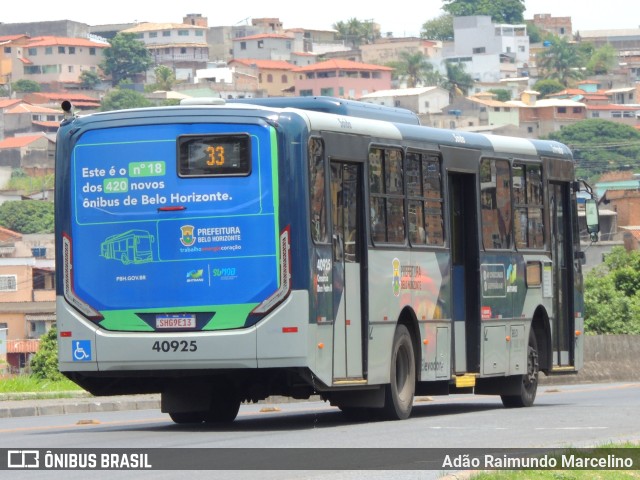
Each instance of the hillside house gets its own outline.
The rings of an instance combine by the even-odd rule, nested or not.
[[[0,328],[7,328],[7,360],[13,372],[18,372],[28,367],[31,358],[37,350],[39,337],[48,331],[55,322],[54,235],[23,235],[0,227]]]
[[[342,60],[329,60],[293,70],[296,75],[295,84],[296,94],[302,96],[314,96],[318,95],[352,99],[358,99],[362,96],[375,91],[391,89],[391,78],[392,68],[382,66]]]
[[[0,166],[15,169],[19,168],[31,175],[40,176],[53,173],[55,164],[54,158],[55,152],[55,139],[43,133],[27,135],[6,138],[0,142]]]
[[[257,75],[258,81],[258,88],[265,91],[268,96],[282,96],[295,90],[295,76],[293,72],[296,66],[288,62],[281,60],[238,59],[229,62],[229,67],[234,67],[240,72]]]
[[[381,90],[360,96],[360,100],[364,102],[393,107],[398,107],[408,109],[420,115],[438,114],[444,108],[449,104],[449,92],[441,87],[429,86],[431,87],[421,87],[401,89]]]
[[[139,40],[143,42],[151,54],[154,65],[164,65],[172,69],[175,74],[177,80],[192,81],[196,74],[196,70],[204,68],[209,60],[209,47],[207,41],[207,29],[206,25],[179,23],[140,23],[134,27],[123,30],[123,33],[131,33],[136,35]]]

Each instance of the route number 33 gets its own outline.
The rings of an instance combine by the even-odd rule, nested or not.
[[[207,161],[207,165],[212,166],[220,166],[224,165],[225,161],[225,150],[223,146],[209,146],[207,149],[209,160]]]

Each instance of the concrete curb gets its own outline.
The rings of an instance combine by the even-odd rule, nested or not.
[[[93,398],[68,398],[25,400],[19,400],[0,402],[0,418],[15,418],[28,416],[55,415],[134,410],[160,409],[160,395],[146,395],[144,396]]]

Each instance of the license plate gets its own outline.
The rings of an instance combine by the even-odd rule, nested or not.
[[[196,329],[196,319],[194,314],[171,314],[167,315],[156,315],[156,329]]]

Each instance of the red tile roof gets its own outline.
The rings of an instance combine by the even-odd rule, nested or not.
[[[254,66],[260,69],[292,70],[297,67],[289,62],[278,60],[271,60],[249,59],[234,59],[228,63],[237,63],[242,64],[248,66]]]
[[[7,353],[33,353],[37,352],[39,345],[39,339],[20,339],[18,340],[7,340],[6,343],[7,349]]]
[[[88,101],[99,102],[99,100],[90,96],[82,94],[72,93],[66,92],[48,93],[44,93],[40,92],[37,94],[48,99],[55,100],[62,100],[66,99],[72,101],[76,100],[77,101]]]
[[[102,43],[83,38],[48,36],[33,37],[29,42],[25,44],[25,48],[30,48],[48,46],[67,46],[84,47],[107,48],[111,46],[107,43]]]
[[[60,126],[60,122],[56,121],[32,121],[32,124],[35,125],[47,128],[57,128]]]
[[[359,71],[363,70],[380,71],[392,71],[393,68],[378,65],[361,63],[348,60],[338,59],[329,60],[302,67],[296,69],[295,72],[310,72],[332,70],[346,70]]]
[[[583,95],[587,92],[581,89],[564,89],[564,90],[547,95],[547,97],[554,97],[568,95]]]
[[[10,108],[13,107],[22,103],[22,99],[1,98],[0,99],[0,109]]]
[[[4,149],[19,148],[26,146],[42,138],[47,138],[42,134],[38,134],[36,135],[29,135],[14,137],[5,138],[4,140],[0,141],[0,149]]]
[[[12,35],[0,36],[0,42],[9,42],[24,38],[28,38],[28,35],[24,34],[18,34],[16,35]]]
[[[588,105],[585,107],[589,110],[600,110],[604,111],[606,110],[627,111],[636,111],[640,110],[640,107],[636,106],[627,105],[621,104],[606,104],[602,105]]]
[[[246,37],[234,38],[233,41],[241,41],[250,40],[265,39],[269,38],[271,39],[275,39],[292,40],[293,38],[292,36],[281,34],[257,34],[249,36]]]
[[[0,242],[6,242],[20,240],[23,236],[19,233],[6,228],[0,226]]]
[[[25,103],[21,103],[5,111],[6,114],[36,113],[53,114],[62,113],[61,111],[45,107],[32,105]]]

